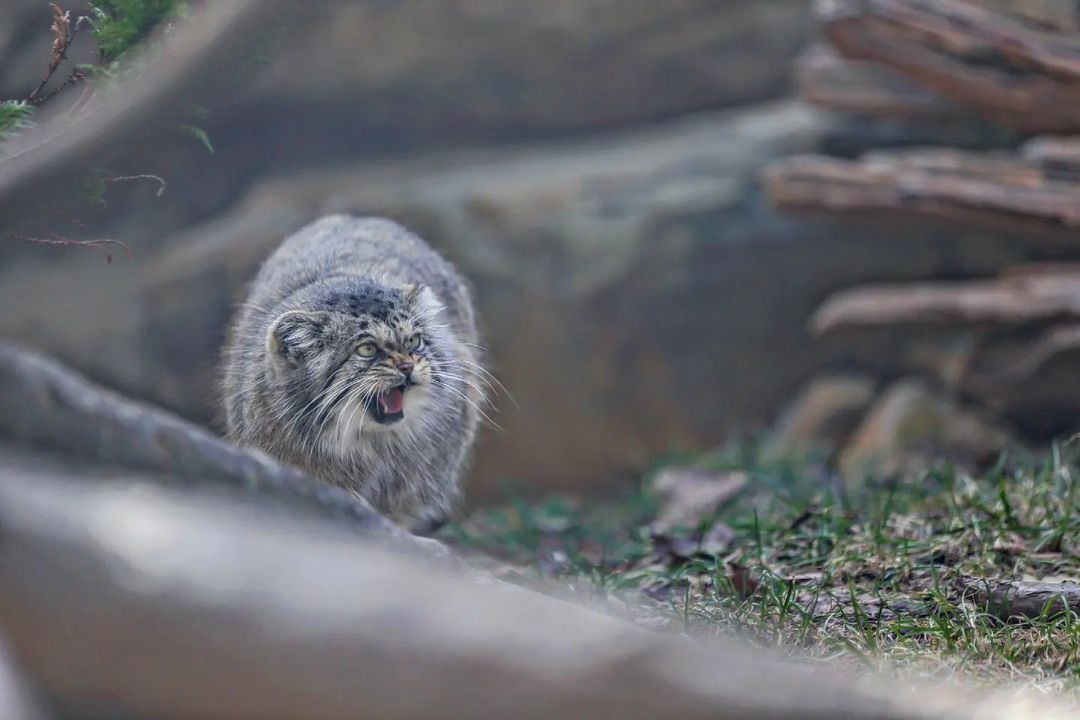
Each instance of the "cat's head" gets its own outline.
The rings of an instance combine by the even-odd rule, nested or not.
[[[447,403],[460,391],[451,336],[439,319],[443,308],[429,288],[421,286],[398,287],[354,280],[328,284],[297,299],[296,306],[278,315],[271,324],[266,339],[265,350],[270,367],[270,382],[280,390],[276,401],[282,418],[322,445],[335,442],[345,449],[377,433],[399,431],[422,424],[440,400]]]

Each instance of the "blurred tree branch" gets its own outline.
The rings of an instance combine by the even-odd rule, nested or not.
[[[56,189],[92,168],[101,166],[121,149],[139,143],[159,131],[160,122],[179,100],[197,95],[220,80],[221,70],[248,57],[273,24],[282,20],[282,14],[297,5],[290,0],[235,0],[225,3],[206,3],[194,19],[176,28],[170,39],[168,57],[165,61],[146,61],[142,75],[101,91],[96,101],[87,105],[78,115],[35,127],[8,142],[9,155],[0,160],[0,214],[9,224],[13,218],[24,215],[28,208],[40,207],[42,198],[55,197]]]

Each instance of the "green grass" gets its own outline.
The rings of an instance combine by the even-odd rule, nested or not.
[[[650,626],[700,634],[739,634],[760,645],[780,649],[800,657],[911,676],[955,676],[996,686],[1009,682],[1063,693],[1080,703],[1080,617],[1074,612],[1003,621],[986,612],[963,586],[965,578],[1062,581],[1080,579],[1080,470],[1056,448],[1043,461],[1007,462],[977,478],[948,469],[882,482],[869,482],[850,498],[842,498],[820,465],[761,467],[746,450],[704,458],[704,463],[718,469],[745,469],[752,479],[749,489],[736,501],[691,529],[655,538],[648,528],[660,505],[643,481],[641,489],[616,502],[584,504],[557,498],[535,504],[513,499],[507,506],[482,511],[446,531],[447,540],[483,556],[504,577],[529,581],[539,575],[629,601]],[[719,524],[729,527],[734,540],[710,553],[700,551],[695,539]]]

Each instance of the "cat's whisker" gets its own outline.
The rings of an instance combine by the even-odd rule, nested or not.
[[[501,432],[504,429],[496,422],[481,408],[470,398],[460,391],[447,384],[437,381],[433,381],[433,383],[457,395],[471,406],[489,423]]]
[[[467,366],[462,368],[467,370],[479,378],[484,377],[495,383],[499,388],[511,401],[516,403],[508,389],[503,384],[496,375],[478,363],[473,361],[458,357],[453,357],[441,362],[447,362]]]
[[[479,400],[491,408],[495,407],[494,403],[482,389],[468,379],[452,373],[441,371],[440,375],[445,378],[458,381],[465,385],[474,389],[479,395]]]

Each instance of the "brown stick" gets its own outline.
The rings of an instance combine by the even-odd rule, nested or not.
[[[1016,617],[1029,618],[1037,618],[1046,615],[1051,617],[1069,611],[1080,614],[1080,584],[1013,581],[1006,581],[991,579],[970,579],[964,582],[964,588],[974,592],[977,602],[989,612],[1002,619],[1008,619]]]
[[[45,103],[66,87],[85,79],[85,73],[76,69],[68,76],[62,84],[44,96],[41,93],[64,60],[80,29],[83,22],[88,19],[84,16],[78,16],[72,25],[70,11],[65,11],[55,4],[49,3],[54,18],[50,29],[53,35],[52,51],[47,73],[37,87],[31,92],[26,101],[30,105],[39,106]]]

